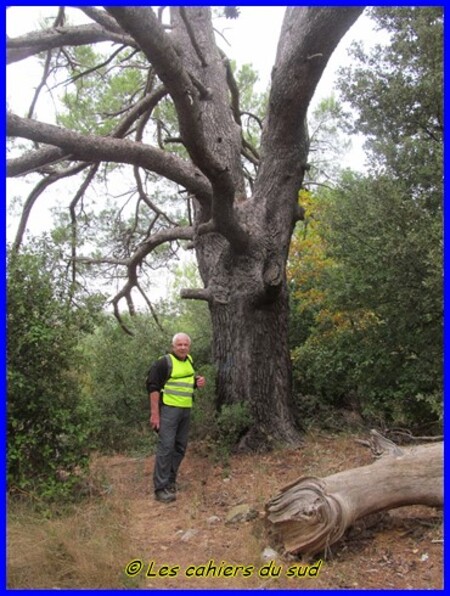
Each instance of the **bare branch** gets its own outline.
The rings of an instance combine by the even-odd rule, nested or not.
[[[163,99],[167,94],[167,90],[163,87],[158,88],[144,97],[131,108],[129,110],[127,114],[119,124],[115,127],[111,133],[111,136],[118,138],[124,136],[134,122],[143,115],[146,114],[150,115],[161,99]]]
[[[141,143],[137,143],[123,139],[116,139],[91,135],[86,135],[52,125],[23,118],[8,112],[8,136],[26,138],[42,143],[56,145],[66,153],[70,153],[73,159],[91,162],[107,161],[117,163],[126,163],[142,167],[155,172],[185,187],[201,202],[208,204],[212,196],[210,184],[201,173],[188,162],[174,155]]]
[[[98,23],[101,27],[115,33],[123,34],[122,30],[118,24],[106,11],[100,10],[94,7],[90,6],[79,6],[75,8],[77,8],[86,14],[90,18],[94,21]]]
[[[12,248],[13,252],[18,252],[20,249],[31,211],[35,203],[39,197],[50,185],[63,178],[74,175],[82,171],[89,164],[81,164],[77,166],[70,168],[60,172],[51,174],[39,182],[34,188],[26,200],[22,212],[21,217]]]
[[[161,323],[153,306],[153,305],[146,294],[141,287],[139,283],[136,286],[147,305],[154,319],[156,324],[159,328],[161,331],[165,332],[165,330]]]
[[[365,7],[288,7],[285,12],[275,64],[272,70],[272,83],[261,142],[261,154],[265,158],[260,167],[255,185],[255,194],[268,187],[278,188],[283,186],[285,193],[274,193],[270,199],[266,217],[269,222],[280,208],[279,201],[290,197],[292,210],[296,204],[298,191],[302,183],[309,147],[306,119],[307,110],[317,85],[331,55],[344,34],[363,11]],[[314,55],[314,59],[307,59]]]
[[[212,214],[219,232],[229,240],[234,250],[242,252],[248,248],[248,235],[237,222],[233,208],[236,186],[230,162],[221,163],[220,154],[212,150],[211,140],[205,136],[204,118],[202,104],[204,93],[198,93],[198,79],[186,67],[170,37],[164,30],[153,11],[149,9],[116,7],[106,7],[107,11],[114,16],[124,30],[134,37],[168,90],[174,102],[179,120],[181,136],[194,163],[210,180],[214,195]],[[221,109],[221,104],[213,104],[212,108],[224,112],[225,106]],[[206,9],[202,9],[202,15],[210,14]],[[209,19],[208,24],[213,29]]]
[[[158,246],[164,243],[179,240],[192,240],[194,236],[194,229],[191,227],[176,227],[161,230],[156,234],[145,240],[138,248],[130,260],[130,265],[134,266],[140,263],[147,254],[148,254]]]
[[[77,232],[77,220],[75,210],[76,206],[85,193],[87,189],[93,180],[98,170],[99,164],[94,164],[90,169],[87,176],[71,201],[69,208],[71,219],[71,230],[72,234],[71,251],[72,262],[71,260],[72,272],[72,282],[75,283],[76,279],[76,264]]]
[[[105,41],[109,41],[137,48],[139,47],[134,39],[124,33],[118,33],[107,30],[95,24],[70,27],[58,27],[43,31],[29,33],[23,36],[8,39],[7,54],[7,64],[19,61],[42,52],[65,46],[78,46],[91,44]]]
[[[133,336],[134,336],[134,333],[126,326],[120,313],[119,306],[120,299],[125,296],[120,295],[122,296],[117,295],[111,302],[113,305],[113,309],[114,315],[123,331],[128,335]]]
[[[246,111],[242,111],[241,114],[241,115],[245,115],[255,120],[262,131],[263,128],[263,123],[260,118],[256,115],[250,112]]]
[[[239,100],[240,96],[238,87],[232,71],[230,62],[223,52],[221,52],[225,65],[226,71],[226,78],[228,86],[230,91],[231,97],[231,106],[234,118],[237,124],[242,127],[240,107],[240,102]]]
[[[51,65],[50,63],[52,55],[52,51],[48,51],[46,56],[43,74],[40,82],[36,88],[33,97],[30,107],[28,111],[28,119],[33,117],[34,110],[41,91],[46,84],[49,75],[51,70]]]
[[[191,289],[181,289],[180,295],[182,299],[189,299],[209,301],[212,299],[212,295],[211,291],[207,288],[203,289],[204,288]]]
[[[183,67],[180,57],[171,40],[151,8],[139,8],[107,6],[106,11],[113,16],[123,29],[135,39],[169,91],[176,105],[190,113],[195,102],[195,90],[188,73]]]
[[[403,455],[403,452],[394,442],[380,434],[376,429],[370,429],[370,437],[369,441],[371,449],[375,457],[379,457],[386,454],[392,456],[398,457]]]
[[[29,152],[18,158],[13,158],[8,161],[8,177],[21,176],[34,171],[42,167],[57,163],[63,160],[72,157],[70,153],[56,147],[43,147],[34,152]],[[110,136],[118,138],[125,136],[134,122],[143,114],[147,112],[151,112],[158,103],[168,92],[162,87],[145,96],[145,97],[128,110],[127,114],[116,126],[111,132]]]
[[[95,257],[77,256],[76,259],[77,262],[89,265],[105,265],[124,266],[128,266],[130,262],[130,258],[106,257]]]
[[[245,112],[240,112],[240,96],[238,87],[231,68],[230,62],[223,52],[222,53],[226,69],[227,82],[231,95],[231,107],[235,121],[242,130],[242,125],[241,114],[247,114],[257,119],[261,129],[262,127],[261,121],[254,116]],[[241,152],[254,166],[259,165],[259,155],[255,148],[246,140],[241,131],[242,143],[243,146]]]
[[[131,292],[134,287],[138,287],[138,278],[137,269],[140,265],[145,257],[155,248],[163,243],[179,239],[191,240],[194,232],[192,228],[175,228],[161,231],[149,238],[139,246],[130,259],[115,259],[107,258],[95,259],[84,257],[78,257],[76,261],[93,264],[110,264],[123,265],[127,267],[127,281],[120,291],[114,297],[111,301],[114,308],[114,313],[119,323],[126,333],[133,335],[132,331],[126,326],[121,318],[118,305],[121,299],[125,298],[130,306],[131,296]]]
[[[269,101],[268,118],[270,122],[270,135],[271,147],[274,142],[283,147],[297,139],[311,99],[322,74],[330,57],[343,34],[356,20],[365,7],[338,8],[320,7],[288,7],[283,22],[277,54],[272,76],[273,81]],[[299,40],[292,44],[292,39]]]
[[[199,236],[209,233],[217,232],[217,228],[212,220],[209,220],[209,221],[199,225],[197,232]]]
[[[120,54],[125,46],[122,46],[117,49],[104,61],[82,72],[76,74],[63,81],[54,87],[62,85],[66,85],[69,83],[73,83],[80,79],[89,75],[103,68],[112,62],[116,56]]]
[[[54,147],[44,147],[34,151],[30,151],[17,158],[12,158],[7,161],[7,176],[10,177],[22,176],[35,171],[46,166],[49,166],[60,162],[70,157],[70,153],[61,149]]]
[[[170,228],[162,230],[143,241],[130,258],[124,259],[109,257],[104,257],[96,258],[79,256],[76,258],[77,262],[88,264],[107,264],[121,266],[125,266],[127,270],[128,281],[116,297],[122,298],[133,287],[138,283],[137,269],[141,264],[145,257],[153,251],[157,247],[164,243],[179,240],[192,240],[194,232],[193,227],[179,227],[175,228]]]
[[[164,218],[170,225],[174,226],[178,225],[172,219],[155,204],[151,201],[147,194],[145,193],[141,177],[140,176],[138,168],[134,167],[134,174],[140,199],[156,214]]]
[[[248,159],[253,165],[258,166],[260,162],[258,153],[254,147],[243,138],[242,140],[243,144],[243,146],[241,150],[242,155]]]

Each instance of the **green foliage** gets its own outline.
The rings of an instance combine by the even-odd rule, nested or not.
[[[321,219],[315,222],[317,239],[311,245],[300,235],[300,246],[292,245],[297,248],[295,266],[290,269],[293,276],[292,299],[303,322],[303,342],[293,350],[295,383],[303,393],[322,396],[325,403],[344,408],[349,402],[370,420],[394,424],[415,425],[438,422],[442,416],[442,232],[440,219],[423,209],[421,202],[411,201],[408,190],[388,178],[362,177],[346,174],[340,189],[326,193],[316,200]],[[323,253],[316,253],[320,241]]]
[[[268,92],[261,93],[255,92],[255,87],[259,79],[259,75],[250,64],[243,65],[240,70],[236,70],[236,64],[232,62],[231,67],[234,74],[239,91],[239,102],[241,114],[242,125],[242,133],[245,140],[252,146],[258,149],[260,144],[261,128],[260,124],[263,120],[266,112],[268,99]]]
[[[223,405],[219,412],[215,412],[209,416],[209,429],[203,438],[204,438],[208,448],[208,456],[213,458],[214,461],[220,462],[223,467],[225,472],[228,468],[229,458],[238,445],[241,438],[253,423],[253,419],[249,409],[249,405],[245,402],[239,402],[234,404]]]
[[[124,64],[138,66],[129,60],[128,52],[124,52],[119,61],[117,56],[111,63],[103,61],[103,65],[99,66],[102,62],[102,57],[90,46],[80,46],[71,49],[72,57],[72,70],[70,79],[73,86],[67,88],[62,98],[62,103],[65,109],[58,117],[58,122],[68,128],[86,134],[93,134],[106,135],[111,133],[118,118],[135,97],[138,92],[144,88],[145,81],[142,69],[135,67],[125,68]]]
[[[350,138],[343,134],[341,125],[344,114],[342,105],[333,94],[321,100],[308,119],[310,150],[309,156],[310,168],[305,174],[304,185],[306,188],[310,184],[314,184],[336,181],[340,172],[340,156],[349,149],[351,143]]]
[[[8,481],[10,490],[38,492],[41,497],[52,498],[70,494],[86,464],[89,451],[89,419],[87,406],[81,398],[78,377],[82,363],[77,347],[81,329],[86,323],[86,318],[72,309],[67,299],[67,289],[52,274],[49,261],[41,255],[26,252],[20,255],[9,255],[8,280],[8,308],[7,319],[8,331],[7,364],[8,400],[7,418],[8,428]]]
[[[206,431],[204,434],[200,435],[201,443],[207,449],[206,455],[222,465],[226,475],[228,471],[229,460],[232,453],[239,444],[239,440],[249,428],[253,421],[248,404],[244,402],[238,402],[238,403],[222,406],[219,412],[215,411],[213,412],[209,411],[203,421],[203,427]]]
[[[170,98],[166,98],[159,102],[154,111],[153,118],[156,124],[158,133],[158,142],[160,146],[167,150],[184,158],[188,155],[186,150],[179,138],[178,123],[178,119],[174,104]]]
[[[424,421],[433,417],[423,401],[418,402],[416,395],[435,395],[441,391],[442,323],[442,232],[440,218],[424,208],[420,201],[411,200],[410,190],[399,182],[381,178],[376,179],[348,180],[336,197],[329,212],[330,222],[329,240],[334,247],[333,254],[340,264],[331,275],[335,304],[349,312],[363,308],[375,314],[367,331],[371,349],[362,365],[360,384],[379,388],[374,394],[375,401],[389,400],[393,413],[403,410],[404,421]],[[367,389],[365,395],[368,400],[370,393]]]
[[[217,416],[217,425],[219,433],[219,441],[221,446],[226,449],[230,449],[236,445],[241,435],[248,429],[252,422],[252,419],[247,402],[239,402],[237,403],[223,406]]]
[[[340,189],[316,199],[321,217],[319,229],[321,241],[327,248],[317,260],[317,240],[314,254],[304,239],[297,252],[298,262],[293,270],[301,284],[293,285],[293,299],[309,326],[303,333],[308,337],[293,351],[295,380],[302,393],[321,395],[325,403],[338,407],[347,406],[351,395],[352,406],[372,421],[416,426],[440,421],[442,417],[442,231],[439,218],[424,209],[420,201],[412,201],[407,189],[387,178],[372,179],[347,175]]]
[[[377,47],[371,52],[366,54],[361,46],[354,47],[352,54],[352,65],[342,70],[339,84],[344,100],[350,103],[356,115],[353,124],[353,131],[360,132],[365,135],[373,166],[383,168],[397,177],[408,181],[411,187],[430,192],[429,200],[436,199],[440,203],[443,138],[443,7],[373,7],[370,13],[378,26],[389,32],[391,39],[389,44]]]
[[[303,229],[299,228],[292,246],[290,275],[298,341],[293,350],[295,382],[303,394],[319,397],[323,406],[356,408],[371,424],[389,424],[438,429],[442,421],[442,128],[442,12],[440,8],[407,7],[403,8],[378,7],[371,10],[380,26],[388,27],[392,43],[367,56],[361,47],[354,50],[354,61],[342,76],[340,85],[345,99],[355,111],[354,131],[365,133],[371,162],[370,173],[363,176],[344,172],[336,189],[312,196]]]
[[[148,369],[152,361],[164,354],[170,341],[161,331],[153,320],[146,316],[137,315],[132,322],[126,319],[126,323],[132,327],[134,335],[130,336],[124,333],[113,317],[107,318],[103,324],[97,328],[95,333],[85,339],[82,346],[88,363],[83,391],[92,403],[92,411],[93,441],[96,448],[104,452],[118,452],[138,448],[141,444],[150,449],[155,445],[155,439],[149,428],[149,402],[145,386],[145,381]]]

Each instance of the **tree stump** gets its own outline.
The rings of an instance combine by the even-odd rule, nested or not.
[[[302,477],[285,487],[266,504],[266,520],[271,531],[282,544],[287,553],[313,555],[325,550],[340,539],[346,531],[358,520],[372,514],[407,505],[424,505],[435,507],[443,507],[443,442],[402,449],[372,430],[370,444],[374,453],[381,458],[371,464],[337,473],[324,478]]]

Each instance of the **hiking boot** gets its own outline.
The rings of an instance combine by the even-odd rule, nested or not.
[[[168,503],[172,502],[176,500],[176,496],[175,493],[171,492],[166,488],[161,490],[155,491],[155,499],[159,501],[164,503]]]
[[[176,493],[178,489],[178,485],[174,482],[170,483],[169,483],[166,488],[167,491],[172,494],[176,494]]]

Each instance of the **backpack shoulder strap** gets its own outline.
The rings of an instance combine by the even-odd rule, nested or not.
[[[173,363],[170,354],[166,354],[164,357],[167,363],[168,372],[166,381],[167,380],[171,377],[171,376],[173,368]]]

